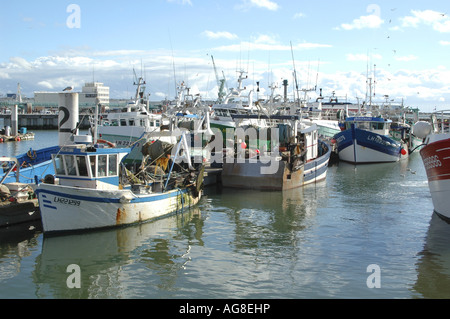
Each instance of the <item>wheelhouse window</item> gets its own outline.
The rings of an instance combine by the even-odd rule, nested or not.
[[[116,154],[114,155],[109,155],[108,160],[108,176],[114,176],[118,175],[117,170],[117,156]]]
[[[106,176],[107,172],[107,155],[99,155],[98,158],[98,177],[102,177]]]
[[[64,155],[65,165],[67,169],[67,174],[70,176],[76,176],[77,174],[76,167],[76,163],[74,157],[75,156],[69,155]]]
[[[108,155],[92,155],[88,156],[76,155],[57,155],[53,157],[56,174],[60,176],[70,176],[89,177],[93,178],[111,176],[118,176],[118,154],[112,154]]]
[[[86,157],[84,156],[76,156],[77,165],[78,167],[79,175],[84,177],[88,177],[88,171],[86,161]]]
[[[97,156],[93,155],[89,157],[90,159],[91,176],[95,178],[96,176],[96,171],[97,171],[96,167],[97,167],[96,161],[96,157]]]
[[[64,158],[60,155],[58,155],[54,157],[54,161],[55,169],[57,175],[65,175],[65,169],[63,159]]]

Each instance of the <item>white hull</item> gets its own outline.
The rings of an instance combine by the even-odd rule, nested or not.
[[[58,185],[42,184],[39,190],[39,199],[44,232],[78,231],[119,226],[133,224],[153,220],[190,207],[197,204],[201,196],[194,197],[191,192],[182,193],[181,190],[172,190],[165,193],[152,193],[138,196],[129,190],[99,190],[67,187]]]
[[[353,144],[339,151],[339,159],[346,162],[355,163],[375,163],[394,162],[398,162],[400,159],[400,157],[391,155],[371,149],[370,148],[358,145],[355,140],[356,145]]]
[[[446,180],[432,181],[429,182],[429,187],[430,191],[435,212],[440,215],[450,220],[450,180]]]
[[[432,134],[427,137],[425,143],[426,145],[421,149],[420,153],[426,170],[429,187],[435,212],[447,220],[450,220],[450,134]]]

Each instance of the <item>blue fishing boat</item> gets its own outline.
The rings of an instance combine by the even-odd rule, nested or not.
[[[403,141],[397,141],[391,137],[389,132],[392,121],[379,117],[348,117],[343,124],[342,131],[334,136],[337,144],[339,159],[343,161],[357,164],[368,163],[396,162],[408,156],[408,145]]]
[[[52,175],[54,172],[51,160],[52,158],[52,154],[56,154],[59,150],[61,146],[54,146],[45,148],[37,150],[30,149],[25,153],[17,156],[7,161],[2,160],[3,163],[2,168],[3,172],[2,179],[4,184],[18,182],[27,184],[38,183],[47,175]]]

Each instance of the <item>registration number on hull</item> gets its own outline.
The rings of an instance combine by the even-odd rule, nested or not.
[[[69,199],[55,196],[53,201],[55,202],[53,203],[58,203],[66,205],[79,206],[81,202],[78,200]]]

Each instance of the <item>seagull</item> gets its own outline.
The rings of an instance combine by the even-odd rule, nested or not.
[[[73,87],[71,86],[67,87],[62,91],[69,91],[73,90]]]

